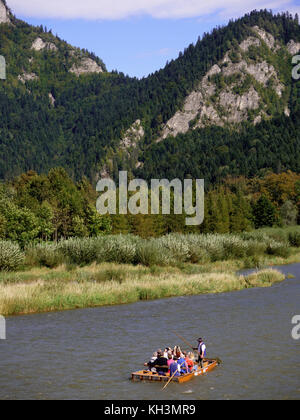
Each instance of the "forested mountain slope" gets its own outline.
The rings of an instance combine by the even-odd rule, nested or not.
[[[141,80],[131,78],[116,72],[109,73],[101,59],[85,50],[76,49],[44,28],[31,26],[17,19],[8,11],[4,2],[0,0],[0,52],[7,60],[7,81],[0,81],[0,179],[8,179],[30,169],[43,173],[56,166],[65,167],[74,179],[80,179],[84,174],[94,182],[102,175],[116,176],[119,169],[128,169],[134,175],[146,178],[159,177],[202,177],[214,182],[230,173],[250,176],[269,168],[276,171],[286,169],[298,172],[300,164],[299,131],[300,116],[298,83],[292,79],[292,56],[298,52],[300,45],[300,32],[298,19],[287,14],[275,15],[267,11],[253,12],[240,19],[206,34],[163,69]]]

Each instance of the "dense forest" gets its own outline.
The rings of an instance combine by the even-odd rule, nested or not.
[[[299,173],[299,86],[290,76],[292,65],[284,52],[278,59],[278,71],[289,93],[288,101],[291,114],[289,118],[280,113],[278,107],[272,105],[272,95],[266,87],[265,99],[270,105],[268,118],[256,126],[249,120],[240,127],[207,127],[190,131],[186,134],[168,138],[164,142],[156,143],[163,126],[182,106],[186,97],[197,85],[206,72],[228,52],[237,48],[239,43],[252,34],[251,27],[257,25],[270,33],[284,46],[292,39],[300,43],[299,19],[288,14],[275,15],[267,11],[255,11],[239,19],[205,34],[161,70],[141,80],[128,77],[121,73],[107,71],[103,62],[92,53],[74,48],[53,34],[47,28],[31,26],[11,16],[13,25],[0,24],[0,52],[7,60],[7,80],[0,83],[0,179],[9,180],[30,169],[43,174],[55,167],[64,167],[75,182],[85,176],[94,184],[104,165],[109,161],[112,168],[111,175],[115,177],[120,169],[127,169],[135,175],[148,179],[154,176],[175,177],[204,177],[208,184],[217,182],[229,174],[251,177],[265,171],[271,170],[278,172],[290,170]],[[145,134],[132,157],[120,149],[120,140],[126,131],[137,119],[141,120]],[[94,60],[104,71],[100,74],[85,74],[78,77],[68,70],[85,57]],[[31,46],[37,37],[55,45],[56,49],[33,50]],[[22,83],[19,77],[23,72],[37,76]],[[136,170],[136,158],[144,165]],[[49,101],[49,93],[53,99]]]
[[[270,172],[262,176],[249,179],[242,177],[227,177],[223,182],[207,191],[205,198],[205,219],[203,225],[196,227],[187,227],[185,223],[185,215],[164,215],[112,215],[102,216],[97,213],[95,203],[98,195],[86,177],[75,184],[63,168],[50,169],[48,175],[39,175],[33,171],[23,174],[11,181],[0,184],[0,240],[17,241],[22,246],[32,242],[48,241],[74,237],[94,237],[105,234],[131,233],[145,238],[156,237],[173,232],[186,233],[218,233],[241,232],[268,226],[292,226],[300,223],[300,176],[290,171],[276,174]]]

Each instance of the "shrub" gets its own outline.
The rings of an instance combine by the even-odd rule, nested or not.
[[[300,247],[300,232],[292,232],[289,234],[288,241],[289,239],[289,244],[294,247]]]
[[[257,256],[262,255],[266,252],[267,248],[267,244],[264,242],[260,242],[257,240],[250,240],[246,242],[246,256],[253,256],[253,257]]]
[[[186,236],[177,234],[172,234],[163,237],[156,240],[157,244],[160,249],[164,250],[164,252],[171,256],[171,258],[179,263],[185,262],[189,261],[190,257],[190,251]]]
[[[225,239],[223,244],[224,250],[224,255],[226,259],[235,258],[242,258],[246,256],[247,250],[247,244],[241,239],[237,237],[233,236]]]
[[[18,269],[23,264],[25,259],[25,255],[20,249],[19,245],[13,243],[8,241],[0,241],[0,271],[13,271]]]
[[[142,240],[138,238],[131,235],[111,235],[97,238],[98,245],[97,262],[113,262],[123,264],[131,264],[135,263],[136,258],[136,254],[137,244]]]
[[[144,265],[150,267],[155,265],[160,266],[175,265],[176,261],[172,257],[169,250],[162,247],[160,243],[159,245],[156,240],[152,239],[151,240],[142,242],[138,245],[136,253],[136,263]]]
[[[71,239],[64,241],[60,242],[58,246],[60,251],[69,262],[76,264],[81,266],[90,264],[96,261],[97,257],[98,245],[96,240],[91,238],[85,238],[83,239]]]
[[[26,247],[26,259],[28,264],[34,266],[38,265],[43,266],[50,268],[54,268],[58,266],[64,262],[64,257],[61,251],[56,244],[50,243],[40,243],[42,244],[33,245]]]
[[[286,258],[290,255],[290,248],[286,245],[280,243],[274,242],[276,241],[271,241],[268,245],[266,251],[268,255],[272,255],[281,257]]]

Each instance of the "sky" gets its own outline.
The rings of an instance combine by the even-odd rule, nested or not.
[[[85,48],[99,56],[105,63],[109,71],[117,70],[134,77],[143,77],[165,66],[166,62],[178,57],[179,52],[184,50],[188,45],[197,41],[198,37],[219,25],[227,24],[230,19],[235,19],[255,9],[271,9],[275,11],[288,11],[300,14],[300,0],[151,0],[18,0],[7,0],[7,4],[18,18],[34,25],[44,25],[56,35],[75,46]]]

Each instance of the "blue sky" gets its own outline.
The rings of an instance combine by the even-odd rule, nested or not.
[[[230,18],[236,18],[254,9],[266,8],[281,11],[300,12],[300,0],[295,1],[285,0],[273,0],[261,1],[251,0],[243,3],[239,0],[212,0],[201,3],[201,0],[110,0],[55,0],[45,2],[40,0],[8,0],[7,3],[18,17],[34,25],[42,24],[72,45],[87,49],[94,52],[103,59],[109,71],[115,69],[131,76],[142,77],[163,67],[167,61],[177,57],[179,52],[190,44],[195,42],[199,36],[218,25],[226,24]]]

